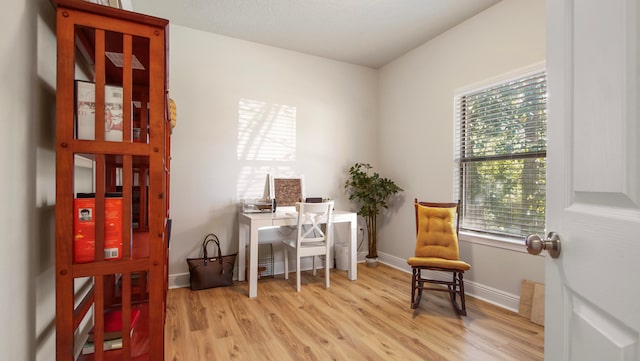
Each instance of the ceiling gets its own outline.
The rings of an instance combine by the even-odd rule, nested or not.
[[[167,19],[174,24],[236,38],[377,69],[501,0],[152,0],[131,0],[133,11]]]

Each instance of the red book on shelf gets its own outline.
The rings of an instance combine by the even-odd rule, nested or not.
[[[96,211],[94,194],[90,193],[80,193],[74,200],[74,262],[78,263],[95,262],[95,211]],[[105,198],[104,211],[104,260],[122,259],[122,241],[123,237],[122,226],[122,215],[123,209],[121,193],[108,193]]]
[[[110,340],[117,339],[122,337],[122,311],[118,309],[106,311],[104,315],[104,341]],[[135,325],[140,315],[140,309],[132,309],[131,311],[130,336],[133,331]],[[94,342],[94,328],[92,327],[89,334],[88,342]]]

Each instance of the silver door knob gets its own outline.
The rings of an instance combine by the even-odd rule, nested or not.
[[[527,247],[527,251],[531,254],[536,255],[540,254],[543,249],[547,250],[552,258],[558,258],[560,254],[561,250],[561,243],[558,234],[554,232],[550,232],[547,236],[547,239],[542,240],[538,235],[528,235],[525,240],[525,243]]]

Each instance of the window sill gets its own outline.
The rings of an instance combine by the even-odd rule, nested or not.
[[[507,237],[503,237],[496,235],[490,235],[476,232],[466,231],[460,231],[460,241],[492,247],[513,251],[523,253],[527,253],[526,247],[523,239],[519,239]]]

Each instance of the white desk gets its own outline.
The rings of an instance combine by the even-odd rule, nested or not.
[[[239,240],[238,263],[238,281],[245,281],[245,246],[249,244],[249,297],[257,297],[258,252],[258,239],[259,229],[267,227],[297,225],[297,216],[290,214],[275,212],[277,213],[261,213],[239,214]],[[348,239],[349,249],[349,255],[348,278],[351,280],[357,280],[357,214],[353,212],[338,211],[334,211],[332,219],[334,223],[348,222],[350,231]]]

